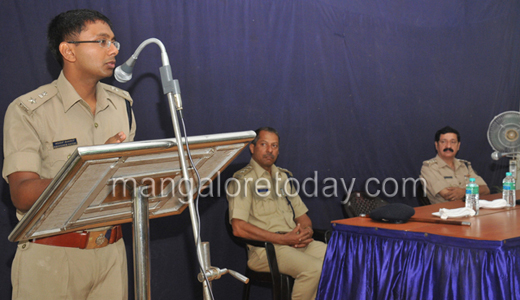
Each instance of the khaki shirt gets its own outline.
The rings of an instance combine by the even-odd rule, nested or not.
[[[423,162],[420,177],[426,179],[427,196],[431,203],[432,204],[446,202],[446,200],[438,193],[445,188],[450,187],[456,187],[465,188],[466,184],[466,175],[468,178],[475,178],[475,182],[479,185],[487,185],[485,181],[479,176],[475,172],[468,161],[455,158],[454,161],[455,171],[441,158],[437,155],[436,157]]]
[[[125,99],[133,103],[129,93],[112,86],[102,83],[98,83],[96,89],[97,102],[95,115],[92,114],[89,106],[77,93],[62,72],[58,79],[14,100],[7,109],[4,121],[4,161],[2,175],[7,182],[7,176],[18,171],[36,172],[42,178],[53,178],[77,147],[104,144],[109,138],[122,131],[127,135],[126,141],[133,141],[136,129],[135,120],[132,113],[132,129],[130,127]],[[21,218],[22,214],[18,211],[17,216]]]
[[[306,213],[308,209],[297,194],[298,184],[293,184],[294,189],[289,182],[287,174],[292,174],[284,169],[276,167],[275,165],[271,166],[271,174],[265,170],[257,163],[252,158],[250,163],[244,168],[235,173],[228,187],[227,194],[227,198],[229,202],[230,221],[234,218],[243,220],[262,229],[273,232],[288,232],[294,229],[296,226],[294,219],[299,217]],[[294,214],[288,202],[289,200],[294,210]]]

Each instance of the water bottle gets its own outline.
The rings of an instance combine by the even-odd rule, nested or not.
[[[475,178],[471,178],[470,177],[469,182],[466,186],[465,205],[467,208],[471,208],[475,211],[475,215],[478,215],[479,211],[479,187],[475,182]]]
[[[506,176],[503,180],[503,196],[502,198],[507,201],[508,206],[513,207],[515,207],[516,203],[516,189],[515,178],[513,177],[511,172],[506,172]]]

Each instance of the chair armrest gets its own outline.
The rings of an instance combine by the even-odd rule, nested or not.
[[[266,241],[262,241],[247,239],[239,237],[236,237],[240,242],[245,243],[252,246],[265,248],[267,257],[268,263],[270,267],[271,273],[275,276],[279,277],[279,271],[276,258],[276,254],[275,249],[273,243]]]
[[[270,242],[255,240],[247,239],[238,237],[234,237],[236,238],[242,242],[256,247],[266,247],[266,243],[270,243]]]
[[[330,239],[332,232],[331,230],[317,229],[313,229],[314,233],[313,234],[313,239],[324,242],[324,243],[328,243],[328,242]]]
[[[268,263],[273,282],[273,287],[278,287],[276,293],[280,293],[280,289],[282,285],[282,278],[278,266],[276,256],[276,252],[273,243],[266,241],[262,241],[247,239],[239,237],[234,237],[238,240],[243,243],[257,247],[265,248],[266,252],[266,256]]]
[[[330,239],[332,232],[331,230],[317,229],[313,229],[313,239],[327,243]],[[244,243],[257,247],[266,247],[266,243],[270,243],[270,242],[254,240],[237,237],[235,237],[239,240]]]

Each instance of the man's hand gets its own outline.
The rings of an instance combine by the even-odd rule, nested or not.
[[[449,187],[440,191],[439,193],[445,200],[450,201],[460,200],[464,199],[465,195],[465,190],[464,188],[454,187]]]
[[[123,131],[122,131],[109,138],[105,143],[106,144],[122,143],[125,139],[126,141],[126,136]]]
[[[292,246],[296,248],[306,247],[309,243],[313,241],[312,237],[313,233],[312,228],[308,227],[304,229],[301,228],[301,224],[298,223],[297,225],[291,232],[284,234],[284,238],[285,238],[287,243],[285,244]]]
[[[313,232],[311,227],[309,226],[302,230],[302,226],[299,222],[297,225],[291,232],[280,234],[264,230],[240,219],[233,218],[231,221],[233,232],[235,236],[253,240],[268,241],[275,244],[286,245],[297,248],[305,247],[311,242],[313,241],[312,236]]]

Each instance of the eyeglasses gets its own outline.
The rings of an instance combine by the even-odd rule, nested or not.
[[[68,41],[67,43],[77,44],[84,43],[97,43],[103,48],[111,48],[109,47],[113,44],[118,51],[120,48],[120,43],[117,41],[112,41],[104,39],[100,40],[92,41]]]

